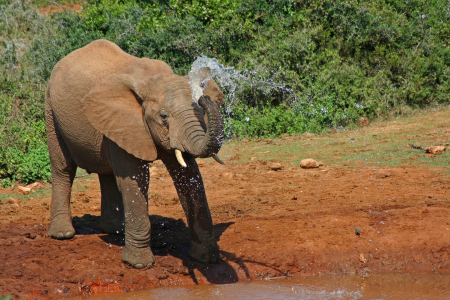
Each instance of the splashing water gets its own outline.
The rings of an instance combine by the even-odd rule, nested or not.
[[[218,83],[222,86],[234,86],[233,82],[230,76],[233,72],[233,68],[229,67],[225,67],[217,61],[217,59],[200,56],[194,62],[191,67],[191,71],[189,73],[190,79],[189,83],[192,91],[192,96],[195,101],[198,101],[199,97],[203,95],[203,92],[206,86],[208,81],[213,77],[217,77]]]
[[[199,97],[203,95],[203,92],[206,87],[209,80],[213,78],[220,87],[227,90],[225,103],[226,105],[225,109],[226,113],[230,113],[235,98],[235,94],[239,87],[244,83],[249,85],[253,88],[260,89],[281,89],[288,94],[293,94],[292,90],[282,85],[274,83],[270,79],[266,81],[258,80],[245,76],[240,71],[236,70],[232,67],[226,67],[219,63],[217,59],[204,56],[199,56],[194,62],[189,73],[190,79],[189,83],[194,101],[198,101]]]

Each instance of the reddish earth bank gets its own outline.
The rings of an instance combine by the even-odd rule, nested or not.
[[[156,163],[151,176],[150,201],[149,213],[152,225],[152,248],[156,256],[156,266],[141,270],[134,269],[121,262],[120,256],[123,248],[123,236],[102,234],[99,229],[99,215],[100,195],[98,181],[94,176],[78,178],[72,196],[73,222],[78,233],[73,240],[58,241],[47,237],[50,197],[38,199],[36,192],[18,204],[0,204],[0,295],[12,294],[15,298],[58,298],[84,294],[146,289],[159,285],[182,285],[212,283],[232,283],[244,278],[254,279],[281,276],[356,273],[429,272],[450,273],[450,179],[443,174],[443,169],[415,168],[390,168],[382,169],[366,166],[354,169],[343,167],[324,167],[308,170],[282,165],[281,170],[270,170],[270,162],[257,161],[241,164],[231,162],[225,166],[205,162],[201,167],[215,227],[216,238],[220,247],[222,260],[219,264],[205,265],[191,261],[188,257],[189,241],[185,218],[169,175],[161,164]],[[1,193],[11,193],[10,189],[2,189]],[[360,231],[359,237],[355,232],[356,225]]]
[[[44,7],[39,7],[38,9],[40,13],[44,16],[48,16],[57,12],[60,12],[68,10],[72,10],[76,12],[81,12],[83,8],[80,4],[75,4],[71,6],[67,5],[52,5]]]

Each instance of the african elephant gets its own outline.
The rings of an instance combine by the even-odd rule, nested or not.
[[[162,159],[172,178],[187,219],[192,244],[189,254],[196,261],[212,263],[220,259],[218,246],[214,238],[213,225],[200,172],[194,157],[216,157],[223,140],[223,120],[218,107],[223,103],[223,94],[211,78],[203,88],[203,95],[197,101],[193,100],[189,83],[189,76],[177,76],[165,62],[146,58],[138,58],[125,53],[114,43],[104,40],[97,40],[71,53],[57,63],[52,72],[46,93],[46,123],[52,174],[51,222],[48,235],[57,239],[69,239],[74,237],[70,207],[71,190],[77,167],[84,168],[88,173],[98,173],[101,189],[101,229],[108,233],[125,232],[125,247],[121,257],[123,261],[137,268],[142,268],[153,264],[155,260],[150,247],[150,223],[148,215],[149,162]]]

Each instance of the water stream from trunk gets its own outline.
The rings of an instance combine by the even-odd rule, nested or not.
[[[219,85],[225,97],[224,102],[223,116],[225,123],[225,133],[226,137],[230,137],[233,131],[229,127],[232,110],[237,99],[239,92],[244,86],[248,86],[253,90],[257,90],[259,95],[270,96],[276,89],[277,95],[276,94],[277,101],[285,101],[292,104],[297,100],[293,90],[281,84],[275,82],[271,79],[263,80],[262,78],[256,79],[256,72],[250,71],[239,71],[232,67],[226,67],[219,63],[217,59],[200,56],[193,63],[189,72],[190,80],[189,82],[192,93],[192,98],[197,102],[207,85],[207,82],[212,79]]]
[[[232,106],[234,102],[237,90],[245,83],[255,89],[269,93],[271,89],[280,89],[288,94],[292,94],[294,92],[284,85],[275,83],[270,79],[266,80],[262,80],[243,75],[244,73],[232,67],[226,67],[219,63],[217,59],[204,56],[200,56],[193,62],[190,73],[189,71],[190,81],[189,83],[191,88],[193,98],[196,102],[202,94],[203,96],[203,91],[208,81],[213,78],[220,87],[226,91],[225,96],[228,101],[225,101],[226,107],[226,112],[230,112]]]

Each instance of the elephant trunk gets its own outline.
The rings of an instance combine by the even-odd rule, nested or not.
[[[218,106],[210,100],[210,96],[201,96],[199,99],[198,104],[206,111],[208,123],[206,132],[204,136],[200,139],[196,141],[188,147],[188,152],[195,157],[199,157],[204,158],[213,156],[214,158],[220,149],[223,141],[224,135],[224,122]]]

